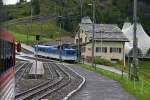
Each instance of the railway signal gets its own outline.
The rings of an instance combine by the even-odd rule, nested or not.
[[[37,47],[36,52],[36,71],[37,71],[37,62],[38,50],[38,44],[40,39],[40,35],[36,35],[36,47],[37,45],[36,49]],[[35,75],[35,77],[36,77],[36,76]],[[35,73],[36,73],[36,72],[35,72]]]

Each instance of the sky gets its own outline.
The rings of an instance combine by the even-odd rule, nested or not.
[[[3,0],[4,4],[8,4],[6,5],[10,4],[14,4],[18,2],[20,0]],[[29,0],[28,0],[26,1],[31,1]]]

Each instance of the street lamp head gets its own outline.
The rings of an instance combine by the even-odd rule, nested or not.
[[[92,6],[94,4],[89,3],[88,6]]]
[[[64,16],[58,16],[58,18],[62,18]]]

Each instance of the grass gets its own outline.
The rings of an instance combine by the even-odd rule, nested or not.
[[[35,36],[31,35],[29,37],[27,42],[27,35],[20,33],[12,31],[10,31],[15,37],[17,42],[28,44],[32,45],[35,44]],[[41,37],[40,43],[41,41],[41,43],[49,41],[49,39],[44,37]]]
[[[148,73],[150,73],[150,61],[140,61],[139,64],[141,72],[142,71]]]
[[[128,67],[123,65],[123,61],[117,61],[116,63],[112,63],[111,61],[101,58],[95,58],[94,63],[96,64],[110,66],[111,67],[112,66],[116,68],[117,69],[122,70],[122,67],[124,71],[127,72],[128,68]]]
[[[141,77],[145,78],[144,79],[149,81],[150,83],[150,61],[140,61],[139,64],[140,69],[139,69]]]
[[[131,94],[135,96],[137,100],[150,100],[150,83],[142,77],[140,77],[140,81],[132,81],[125,77],[123,78],[119,75],[115,73],[111,72],[98,68],[96,70],[90,66],[89,65],[81,64],[80,65],[81,67],[96,73],[103,75],[112,79],[120,83],[123,88]]]
[[[8,27],[10,31],[11,31],[24,34],[26,35],[28,32],[30,35],[34,35],[39,34],[44,37],[50,38],[54,38],[58,37],[57,33],[60,32],[62,36],[66,36],[71,35],[70,33],[62,29],[60,29],[56,22],[57,21],[48,20],[48,21],[40,23],[36,23],[38,22],[34,23],[30,24],[31,23],[26,24],[22,24],[12,25]]]

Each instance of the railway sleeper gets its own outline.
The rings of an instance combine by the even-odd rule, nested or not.
[[[17,98],[21,98],[23,94],[24,95],[23,98],[21,100],[24,99],[28,100],[29,99],[35,96],[34,95],[36,95],[37,93],[40,93],[41,91],[44,91],[46,88],[51,88],[54,87],[55,85],[58,85],[63,80],[63,76],[60,74],[59,71],[56,70],[56,72],[58,75],[59,76],[58,81],[55,82],[55,83],[52,83],[50,84],[50,82],[52,82],[52,81],[46,82],[44,84],[39,85],[40,86],[35,87],[22,93],[21,93],[15,96],[15,97],[17,99]],[[41,88],[45,86],[45,88],[41,89],[40,91],[39,88]],[[32,94],[30,94],[30,95],[27,93],[32,92]],[[50,85],[46,87],[46,85]],[[36,91],[35,93],[34,91]],[[26,94],[27,96],[25,96]],[[37,91],[39,91],[37,92]],[[54,80],[53,81],[54,81]],[[34,93],[33,92],[34,92]],[[28,95],[27,94],[28,94]],[[19,100],[19,99],[18,100]]]
[[[44,85],[45,86],[38,88],[37,86],[37,89],[30,90],[22,94],[21,95],[20,97],[16,96],[15,95],[15,100],[28,100],[34,98],[38,95],[42,93],[42,92],[46,93],[43,91],[47,91],[46,90],[51,88],[55,86],[61,82],[63,78],[61,77],[59,77],[59,78],[54,81],[56,82],[50,83],[49,82]],[[47,85],[47,86],[46,87],[46,85]]]

